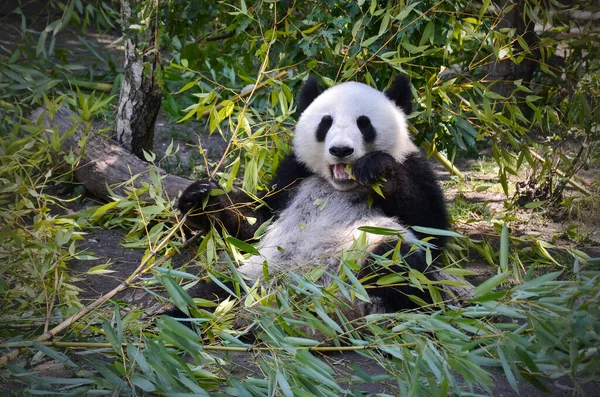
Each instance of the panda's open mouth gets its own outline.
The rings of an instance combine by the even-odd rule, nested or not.
[[[344,182],[353,181],[354,179],[351,172],[351,164],[341,163],[331,165],[331,171],[333,178],[336,182]]]

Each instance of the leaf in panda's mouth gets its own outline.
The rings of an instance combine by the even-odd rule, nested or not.
[[[335,180],[342,181],[346,181],[353,180],[354,178],[351,171],[351,164],[339,163],[331,166],[333,177]]]

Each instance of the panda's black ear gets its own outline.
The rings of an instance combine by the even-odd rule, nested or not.
[[[298,106],[297,113],[298,115],[302,114],[311,103],[321,94],[321,90],[318,84],[316,76],[309,76],[309,77],[302,87],[300,94],[299,104]]]
[[[405,114],[408,115],[412,112],[412,94],[409,81],[407,77],[403,75],[398,75],[395,79],[394,83],[390,87],[385,93],[386,96],[395,103],[398,107],[402,109]]]

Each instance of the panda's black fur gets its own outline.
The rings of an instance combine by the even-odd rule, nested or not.
[[[405,117],[412,111],[410,85],[405,77],[399,76],[384,94],[361,83],[344,83],[321,92],[315,78],[309,78],[301,90],[298,107],[300,115],[296,129],[293,152],[282,161],[272,179],[270,192],[261,197],[265,204],[259,206],[241,190],[210,197],[203,211],[199,210],[210,190],[219,188],[213,181],[196,181],[184,191],[178,203],[181,212],[190,213],[189,224],[192,228],[208,231],[215,222],[239,239],[250,240],[264,221],[275,219],[257,246],[263,256],[250,258],[238,269],[252,282],[262,277],[262,263],[266,260],[272,273],[283,272],[292,268],[297,272],[317,266],[326,266],[331,273],[336,271],[343,250],[348,250],[358,235],[357,226],[387,227],[400,230],[405,234],[400,250],[409,266],[423,273],[436,275],[440,271],[426,264],[424,249],[411,250],[416,239],[431,237],[430,242],[441,248],[445,242],[443,238],[425,235],[406,229],[412,225],[447,230],[448,220],[443,195],[435,176],[423,155],[410,140]],[[366,312],[382,311],[389,312],[416,307],[407,295],[411,294],[430,302],[429,292],[407,286],[381,286],[367,289],[374,304]],[[383,277],[381,266],[375,266],[371,255],[382,255],[397,247],[398,236],[368,236],[369,248],[358,277],[374,272]],[[229,295],[214,283],[198,285],[189,293],[194,297],[219,300]],[[406,272],[405,268],[395,265],[385,271]],[[374,192],[373,185],[378,185],[384,197]],[[245,217],[256,218],[251,225]],[[317,202],[324,203],[324,208],[317,208]],[[352,175],[346,172],[349,163]]]

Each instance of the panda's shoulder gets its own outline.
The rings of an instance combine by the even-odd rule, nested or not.
[[[401,163],[406,170],[412,173],[418,174],[419,172],[426,171],[432,171],[431,167],[430,162],[424,153],[420,150],[416,150],[408,154],[401,162]]]
[[[431,165],[430,161],[422,151],[417,150],[407,155],[404,159],[398,162],[398,166],[394,173],[394,178],[398,188],[400,189],[402,185],[409,182],[409,180],[417,183],[421,185],[437,185],[437,177],[435,172]]]

